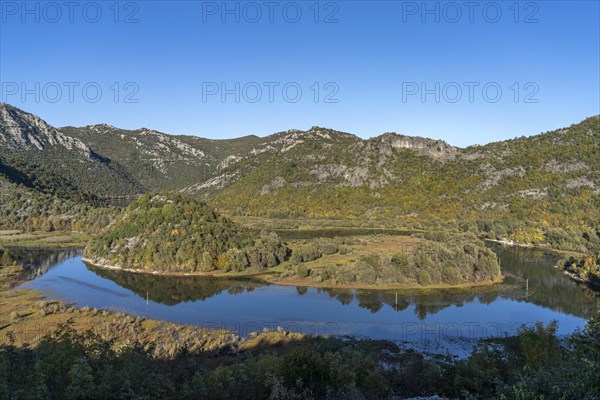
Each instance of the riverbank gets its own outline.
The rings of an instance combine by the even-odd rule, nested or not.
[[[403,291],[423,291],[441,289],[465,289],[486,286],[496,285],[504,282],[504,277],[501,276],[494,280],[488,280],[476,282],[465,282],[452,285],[448,284],[420,285],[386,284],[377,284],[371,285],[362,283],[350,284],[333,284],[325,282],[319,282],[311,278],[305,278],[285,276],[281,272],[284,267],[280,266],[274,268],[263,272],[228,272],[226,273],[218,271],[212,272],[197,272],[193,273],[181,272],[172,272],[148,271],[139,269],[125,268],[102,259],[94,258],[82,257],[82,261],[95,267],[103,269],[121,272],[158,276],[185,277],[190,277],[194,276],[203,277],[226,278],[253,278],[269,284],[284,286],[293,286],[310,288],[331,289],[379,290],[384,291],[394,290]]]
[[[572,257],[576,260],[580,260],[593,256],[590,254],[577,252],[557,249],[546,246],[535,246],[531,244],[521,244],[507,239],[497,240],[487,239],[487,241],[500,244],[509,247],[517,247],[540,250],[541,251],[549,252],[561,257],[554,266],[554,268],[560,269],[564,274],[574,281],[585,286],[595,294],[595,296],[600,296],[600,287],[596,281],[595,282],[590,275],[585,278],[569,270],[565,264],[565,260]]]
[[[498,240],[494,239],[485,239],[485,241],[499,244],[510,247],[518,247],[538,250],[550,252],[554,253],[558,255],[586,255],[583,253],[579,253],[574,251],[558,249],[548,246],[536,245],[528,243],[521,243],[513,241],[509,239],[502,239]]]
[[[562,269],[564,273],[572,279],[576,281],[584,284],[598,296],[600,297],[600,252],[594,255],[590,254],[573,254],[567,259],[561,259],[555,267]]]
[[[327,282],[319,282],[312,278],[305,279],[289,275],[292,269],[289,264],[280,265],[267,271],[231,272],[216,271],[212,272],[199,272],[189,273],[185,272],[151,271],[129,268],[112,264],[105,260],[84,258],[84,261],[97,267],[112,270],[155,275],[178,276],[199,276],[232,278],[241,277],[253,277],[269,283],[288,286],[295,286],[337,289],[404,290],[451,289],[487,286],[501,283],[503,278],[478,282],[465,282],[452,285],[444,284],[421,286],[423,285],[357,284],[346,285]],[[92,236],[78,232],[24,232],[20,230],[0,230],[0,246],[42,249],[63,248],[83,248]],[[520,243],[505,239],[498,240],[486,238],[487,242],[500,244],[505,246],[537,249],[554,253],[561,256],[586,257],[586,254],[555,249],[545,246],[535,246],[531,244]],[[327,257],[306,263],[307,268],[321,268],[328,263],[342,264],[357,257],[340,257],[334,259]],[[570,272],[562,265],[556,264],[555,268],[560,268],[564,273],[576,282],[585,284],[598,293],[597,288],[591,286],[590,282]],[[371,237],[386,231],[380,229],[366,228],[372,229],[373,235],[367,236],[347,236],[364,239]],[[340,227],[321,227],[314,227],[316,231],[340,229]],[[304,226],[298,231],[303,233],[311,232],[311,228]],[[383,243],[382,248],[390,248],[394,243]],[[352,232],[353,227],[346,227],[341,229]],[[300,240],[290,239],[292,246]],[[406,249],[406,241],[402,245]]]
[[[255,332],[246,337],[239,337],[229,330],[178,324],[129,315],[115,311],[76,306],[57,300],[46,300],[42,292],[16,287],[25,282],[20,278],[25,270],[21,265],[0,266],[0,345],[33,346],[37,345],[41,339],[67,326],[77,332],[90,332],[97,335],[99,339],[112,341],[115,348],[141,342],[146,349],[154,343],[153,352],[157,357],[173,357],[181,352],[204,353],[209,357],[221,356],[221,361],[235,357],[240,351],[250,351],[261,346],[275,346],[303,340],[304,335],[280,330]]]
[[[420,354],[392,341],[352,337],[334,337],[285,331],[280,327],[246,332],[246,336],[238,336],[233,332],[210,324],[206,327],[155,320],[110,310],[76,306],[59,300],[46,300],[42,292],[16,287],[24,282],[21,277],[24,271],[21,265],[0,266],[0,355],[6,354],[3,350],[10,347],[17,349],[36,349],[43,340],[46,345],[80,337],[86,345],[75,348],[98,349],[103,345],[118,353],[136,348],[135,354],[142,354],[162,362],[180,362],[194,356],[205,373],[231,367],[246,362],[256,366],[253,360],[262,359],[260,366],[268,365],[269,360],[285,360],[292,354],[312,354],[316,351],[354,352],[362,358],[374,357],[388,364],[407,365],[429,365],[428,359],[440,359],[439,355]]]

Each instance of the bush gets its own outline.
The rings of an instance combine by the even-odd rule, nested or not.
[[[292,261],[295,265],[301,262],[306,262],[315,260],[321,257],[321,253],[319,249],[315,243],[305,244],[300,246],[297,250],[292,253]]]
[[[322,281],[327,281],[325,280],[329,279],[329,274],[326,268],[323,268],[320,273],[320,276]]]
[[[0,265],[11,265],[14,261],[14,260],[9,251],[0,247]]]
[[[412,270],[411,261],[409,255],[402,251],[399,251],[394,254],[391,259],[391,263],[393,267],[400,275],[408,277],[412,275]]]
[[[249,265],[246,253],[240,249],[231,249],[227,251],[225,267],[225,271],[232,271],[239,272],[245,270]]]
[[[447,261],[442,264],[442,280],[447,283],[451,284],[455,284],[459,283],[462,277],[457,266],[454,262]]]
[[[293,251],[291,257],[290,256],[290,261],[292,264],[293,265],[297,265],[301,263],[302,262],[302,258],[299,252],[300,251]]]
[[[369,284],[373,284],[375,283],[377,279],[377,275],[376,271],[372,268],[364,268],[359,272],[358,279],[361,282]]]
[[[339,254],[344,255],[348,254],[351,250],[348,246],[340,246],[339,250]]]
[[[430,273],[424,270],[421,270],[418,274],[417,281],[420,285],[424,286],[429,285],[431,284],[432,280]]]
[[[304,265],[301,264],[296,267],[296,273],[298,277],[305,278],[309,276],[309,269]]]
[[[339,249],[338,245],[333,241],[328,239],[321,239],[317,244],[318,248],[322,254],[329,255],[337,253]]]

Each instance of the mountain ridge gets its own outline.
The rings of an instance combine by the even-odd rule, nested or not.
[[[44,126],[39,117],[0,106],[23,118],[20,122],[0,120],[0,175],[36,190],[68,197],[80,191],[97,198],[128,196],[135,197],[151,191],[182,191],[205,200],[219,211],[228,215],[286,218],[335,218],[377,221],[400,225],[436,221],[492,221],[481,226],[502,231],[514,231],[514,226],[495,228],[497,221],[519,221],[542,230],[552,227],[582,229],[600,222],[600,117],[593,116],[577,124],[536,135],[463,148],[452,146],[441,140],[409,136],[388,132],[366,140],[352,134],[315,126],[305,131],[290,129],[264,137],[252,136],[219,140],[180,135],[171,135],[145,128],[129,131],[103,124],[57,129],[49,126],[39,131],[38,126]],[[59,136],[64,143],[83,143],[69,149],[56,140],[42,151],[32,142],[49,143]],[[79,150],[80,146],[90,151],[91,161]],[[31,138],[20,143],[19,137]]]

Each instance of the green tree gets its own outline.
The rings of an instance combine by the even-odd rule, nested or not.
[[[65,398],[68,400],[78,400],[91,399],[94,397],[95,389],[95,384],[92,372],[92,369],[88,361],[85,357],[82,357],[77,359],[69,371],[68,374],[69,383],[65,391]]]
[[[417,280],[420,285],[425,286],[430,285],[432,281],[432,280],[431,276],[429,272],[424,270],[420,270],[422,271],[419,271]]]

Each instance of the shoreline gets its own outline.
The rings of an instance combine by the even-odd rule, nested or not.
[[[133,342],[144,343],[167,343],[163,346],[157,346],[153,351],[154,356],[171,357],[181,351],[211,354],[215,359],[226,360],[237,358],[240,352],[257,349],[263,342],[275,345],[290,344],[304,340],[307,336],[302,333],[273,329],[252,331],[243,336],[238,335],[234,330],[222,327],[198,325],[174,322],[164,319],[150,318],[130,312],[125,312],[108,308],[94,308],[86,305],[80,306],[58,299],[49,299],[43,291],[18,286],[25,282],[19,277],[24,267],[20,265],[0,265],[0,304],[5,312],[0,315],[0,345],[36,345],[44,337],[52,334],[62,327],[68,326],[79,333],[91,332],[113,341],[117,347]]]
[[[557,249],[552,247],[536,245],[528,243],[523,243],[515,242],[509,239],[504,239],[500,240],[496,239],[481,239],[485,242],[491,242],[509,247],[518,247],[531,249],[549,252],[557,254],[566,254],[581,255],[585,255],[585,253],[581,253],[576,251],[568,250]]]
[[[543,247],[536,247],[535,245],[526,243],[521,243],[515,242],[509,239],[500,239],[502,240],[494,239],[484,239],[484,241],[487,241],[511,247],[535,248],[542,249],[547,249]]]
[[[392,284],[378,285],[363,285],[359,284],[339,285],[329,285],[325,283],[311,282],[307,282],[299,278],[276,280],[271,277],[278,276],[276,272],[267,271],[263,272],[243,273],[203,272],[171,272],[151,271],[129,268],[125,268],[109,262],[103,258],[101,264],[98,259],[91,259],[82,255],[82,261],[95,267],[120,272],[127,272],[157,276],[184,277],[193,277],[191,276],[222,278],[254,278],[270,284],[282,286],[291,286],[322,289],[348,289],[363,290],[386,291],[392,290],[419,291],[442,289],[466,289],[480,287],[485,287],[503,283],[506,278],[501,274],[497,279],[475,282],[466,282],[454,285],[446,284],[440,284],[424,286],[418,285],[396,285]]]
[[[333,286],[322,283],[313,282],[307,283],[293,279],[289,280],[276,281],[268,280],[267,282],[277,285],[284,286],[291,286],[322,289],[347,289],[362,290],[385,291],[390,291],[394,290],[399,291],[419,291],[436,290],[440,289],[445,290],[453,289],[457,290],[474,288],[479,287],[487,287],[503,283],[505,278],[502,274],[497,280],[489,280],[477,282],[468,282],[454,285],[444,284],[440,284],[424,286],[418,285],[396,285],[392,284],[378,285],[337,285]]]
[[[552,253],[558,256],[564,256],[565,254],[579,256],[586,256],[586,253],[582,253],[574,251],[562,250],[556,249],[549,247],[536,246],[531,244],[522,244],[506,239],[502,240],[486,239],[488,241],[511,247],[517,247],[528,248]],[[561,269],[562,273],[578,284],[584,285],[598,296],[600,296],[599,289],[593,285],[591,281],[582,278],[570,271],[559,263],[556,263],[553,268]]]
[[[270,271],[245,273],[229,272],[183,272],[151,271],[133,268],[125,268],[102,259],[82,256],[82,261],[102,269],[159,276],[188,277],[192,276],[222,278],[255,278],[267,283],[276,285],[326,289],[346,289],[369,290],[406,290],[424,291],[434,289],[460,289],[490,286],[504,282],[504,276],[492,281],[474,282],[466,282],[454,285],[442,284],[425,286],[415,285],[396,285],[392,284],[380,285],[328,285],[327,283],[309,282],[292,278],[274,279],[279,273]],[[0,245],[10,248],[24,249],[33,248],[46,250],[59,249],[81,249],[85,247],[85,242],[77,241],[58,243],[45,243],[35,240],[26,240],[0,241]],[[504,239],[484,239],[484,241],[510,247],[518,247],[550,252],[559,255],[571,254],[576,255],[585,255],[584,253],[555,249],[551,247],[516,242],[506,238]],[[566,270],[563,266],[557,264],[553,267],[561,269],[564,274],[577,283],[583,284],[595,290],[589,283]],[[81,234],[80,232],[72,231],[70,232],[56,232],[50,233],[32,232],[28,234],[41,234],[51,236]],[[16,230],[11,233],[18,234],[23,232]]]

